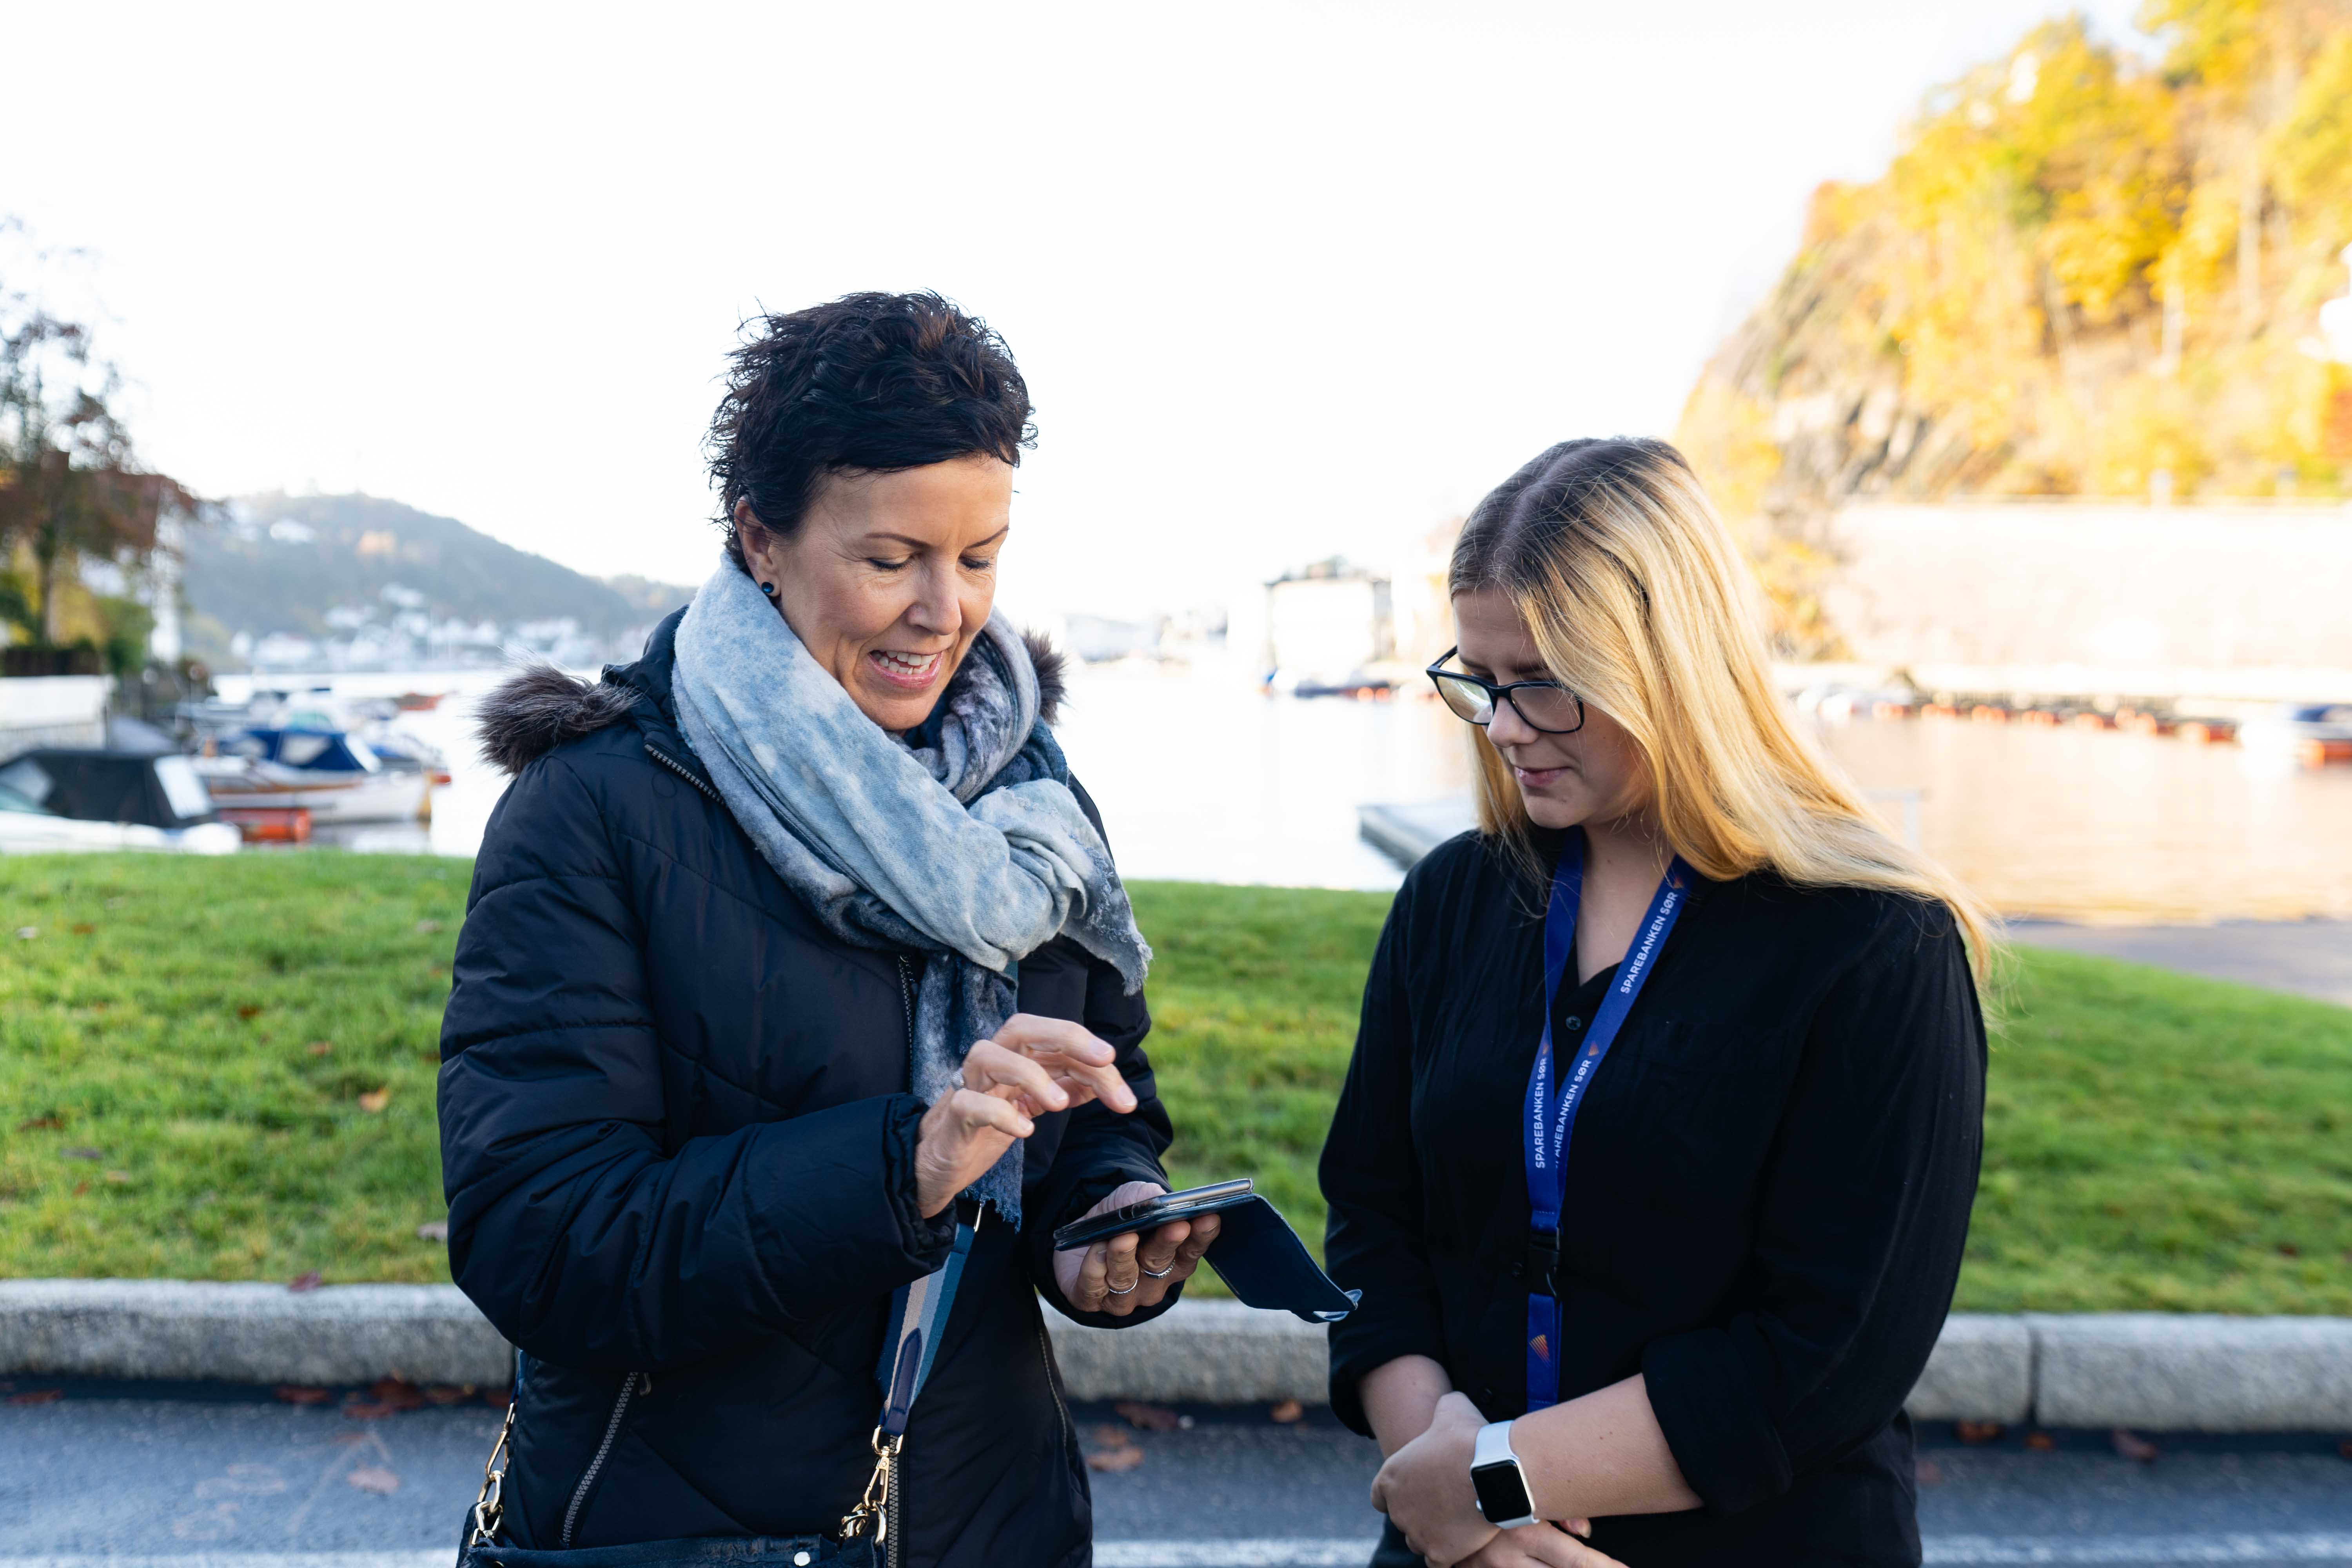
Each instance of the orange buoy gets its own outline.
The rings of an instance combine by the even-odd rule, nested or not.
[[[310,809],[299,807],[234,807],[219,809],[218,817],[237,826],[244,843],[304,844],[310,840],[312,823]]]

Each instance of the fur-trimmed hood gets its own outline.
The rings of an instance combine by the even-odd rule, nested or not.
[[[667,719],[669,671],[673,662],[672,639],[679,612],[667,619],[648,642],[646,658],[629,666],[606,668],[601,679],[591,684],[549,664],[530,664],[493,689],[481,702],[475,731],[484,759],[509,775],[557,747],[622,721],[643,701],[652,701]],[[1039,682],[1041,721],[1054,723],[1066,691],[1066,658],[1043,634],[1030,629],[1022,634]]]

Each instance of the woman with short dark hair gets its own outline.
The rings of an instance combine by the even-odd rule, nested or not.
[[[440,1103],[454,1278],[520,1352],[502,1518],[486,1512],[470,1539],[478,1557],[522,1568],[541,1553],[601,1549],[595,1563],[1076,1564],[1090,1552],[1088,1489],[1035,1297],[1085,1323],[1118,1328],[1164,1311],[1217,1232],[1213,1218],[1054,1253],[1055,1227],[1161,1192],[1171,1128],[1142,1050],[1148,958],[1093,807],[1052,738],[1060,660],[992,610],[1016,463],[1032,437],[1028,391],[1000,339],[936,295],[861,294],[750,324],[709,435],[726,558],[689,606],[659,624],[641,659],[588,686],[549,669],[517,677],[485,704],[485,747],[515,777],[484,835],[444,1023]]]

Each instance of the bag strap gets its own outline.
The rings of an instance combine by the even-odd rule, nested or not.
[[[510,1394],[503,1423],[485,1468],[485,1479],[472,1513],[472,1528],[467,1546],[475,1548],[493,1544],[503,1522],[503,1481],[510,1452],[510,1439],[514,1429],[519,1401]]]
[[[959,1203],[959,1223],[950,1252],[941,1268],[898,1289],[893,1295],[892,1331],[887,1335],[876,1378],[883,1392],[882,1408],[871,1442],[877,1463],[859,1502],[842,1521],[839,1535],[845,1542],[871,1529],[877,1547],[887,1538],[888,1502],[893,1474],[914,1405],[934,1365],[964,1268],[985,1208]]]

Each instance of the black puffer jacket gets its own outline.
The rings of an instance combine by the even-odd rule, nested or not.
[[[485,714],[489,748],[517,776],[490,819],[478,858],[444,1024],[439,1106],[455,1279],[523,1354],[508,1522],[514,1545],[583,1548],[681,1537],[789,1535],[834,1530],[865,1484],[879,1398],[875,1378],[891,1290],[941,1263],[953,1225],[918,1215],[911,1163],[922,1106],[908,1093],[909,1002],[922,959],[848,946],[818,925],[742,834],[677,731],[670,694],[676,615],[657,629],[643,659],[588,688],[545,671],[504,688]],[[1140,1046],[1150,1021],[1110,969],[1059,939],[1019,965],[1022,1010],[1080,1021],[1113,1045],[1140,1106],[1124,1118],[1094,1105],[1042,1119],[1027,1146],[1024,1228],[983,1222],[934,1371],[912,1419],[901,1476],[903,1561],[910,1564],[1066,1564],[1090,1560],[1087,1485],[1034,1293],[1055,1301],[1048,1235],[1125,1180],[1165,1181],[1158,1158],[1171,1136]]]

